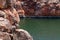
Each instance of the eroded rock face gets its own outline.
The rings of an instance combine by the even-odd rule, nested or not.
[[[25,30],[21,29],[16,29],[15,32],[11,33],[5,32],[0,32],[0,40],[33,40],[32,36]]]
[[[6,0],[0,0],[0,8],[4,8],[6,3]]]
[[[0,40],[11,40],[11,39],[8,33],[6,32],[0,32]]]
[[[15,25],[14,26],[13,25],[12,26],[9,20],[5,18],[5,14],[1,12],[0,13],[2,13],[2,14],[0,14],[0,40],[33,40],[32,36],[26,30],[20,29],[19,28],[15,28]],[[3,16],[2,14],[4,14]],[[2,16],[1,15],[2,15]]]
[[[12,29],[12,27],[8,26],[10,27],[6,26],[5,27],[6,23],[4,21],[5,24],[0,25],[0,31],[1,31],[3,32],[0,32],[0,39],[3,40],[33,40],[32,36],[25,30],[21,29]],[[9,33],[11,29],[12,33]],[[6,29],[7,29],[9,30],[4,30]],[[0,21],[0,23],[1,23],[1,22]],[[14,30],[14,31],[13,32],[13,30]],[[11,36],[11,34],[12,34],[12,35]],[[3,29],[3,30],[2,30],[2,29]]]

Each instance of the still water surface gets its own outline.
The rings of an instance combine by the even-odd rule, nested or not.
[[[22,28],[26,30],[33,36],[34,40],[60,40],[60,19],[42,19],[30,18],[23,18],[22,20],[21,18],[20,27],[21,28]]]

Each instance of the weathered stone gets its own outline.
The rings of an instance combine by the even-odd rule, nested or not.
[[[11,40],[11,39],[8,33],[6,32],[0,32],[0,40]]]
[[[10,9],[9,7],[6,10],[4,10],[4,12],[3,11],[0,11],[0,40],[33,40],[33,38],[31,36],[26,30],[23,30],[23,29],[17,29],[16,26],[19,26],[18,24],[19,24],[20,21],[20,19],[18,14],[17,11],[14,8],[13,9]],[[7,6],[11,6],[12,4],[11,4],[11,0],[6,0],[7,3]],[[3,5],[4,6],[4,5]],[[5,13],[4,13],[5,12]]]
[[[4,8],[6,6],[5,3],[6,5],[6,0],[0,0],[0,8]]]
[[[7,16],[5,12],[4,14],[4,12],[0,10],[0,31],[7,31],[5,32],[9,31],[8,32],[11,30],[12,31],[15,27],[16,29],[16,26],[12,26],[12,25],[8,19],[6,19]],[[17,24],[16,24],[17,26],[19,25]]]
[[[19,16],[16,10],[15,9],[14,7],[11,11],[11,9],[5,10],[4,10],[7,16],[6,19],[8,19],[10,21],[11,25],[18,26],[15,24],[19,24],[20,20]]]
[[[7,31],[5,32],[12,30],[13,27],[12,26],[9,21],[10,20],[5,19],[1,17],[0,18],[0,29],[4,29],[1,31]]]
[[[25,30],[21,29],[16,29],[16,33],[12,35],[15,35],[13,36],[13,40],[33,40],[32,36]]]

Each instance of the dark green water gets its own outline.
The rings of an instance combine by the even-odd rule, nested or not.
[[[20,26],[20,28],[22,28],[26,30],[33,36],[34,40],[60,40],[60,19],[41,19],[29,18],[23,18],[25,19],[21,19]]]

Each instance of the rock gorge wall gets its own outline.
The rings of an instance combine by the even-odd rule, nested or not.
[[[23,8],[25,12],[25,16],[60,16],[60,0],[35,0],[31,1],[32,0],[28,1],[25,1],[26,6],[25,4],[23,7]]]

